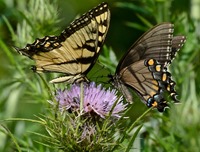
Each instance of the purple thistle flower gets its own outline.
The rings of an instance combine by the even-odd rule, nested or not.
[[[117,101],[117,103],[114,108],[112,112],[111,116],[120,117],[120,112],[124,111],[127,104],[123,104],[122,101],[123,100],[122,96],[118,97],[117,96],[117,92],[115,89],[111,90],[110,88],[106,90],[104,87],[103,89],[101,84],[97,86],[94,82],[92,82],[89,84],[84,83],[83,92],[83,98],[84,96],[83,105],[83,109],[84,113],[91,113],[93,112],[97,114],[103,118],[107,115],[108,115],[112,108],[115,102]],[[62,110],[67,110],[76,111],[80,110],[80,93],[81,91],[80,84],[73,84],[70,89],[71,90],[63,90],[65,91],[59,90],[57,92],[56,99],[59,103],[59,108]]]

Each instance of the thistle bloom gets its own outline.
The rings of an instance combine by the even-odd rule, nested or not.
[[[83,109],[84,113],[95,113],[99,115],[100,117],[105,118],[106,115],[108,115],[114,105],[114,104],[117,100],[117,103],[114,108],[112,112],[111,116],[120,117],[120,112],[124,111],[126,106],[127,105],[122,103],[122,96],[118,97],[117,96],[117,91],[114,89],[111,90],[110,88],[106,90],[105,88],[102,88],[101,84],[97,86],[94,82],[92,82],[89,84],[84,83],[83,88]],[[63,90],[65,91],[59,90],[57,92],[56,99],[59,103],[59,107],[61,110],[65,110],[76,111],[80,110],[80,104],[81,98],[80,100],[81,89],[80,84],[73,84],[70,89],[71,90]]]

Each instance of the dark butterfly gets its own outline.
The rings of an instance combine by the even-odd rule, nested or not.
[[[16,48],[19,53],[29,57],[34,60],[35,60],[36,64],[33,68],[34,71],[39,72],[49,72],[64,73],[66,76],[59,77],[52,80],[49,82],[54,83],[62,82],[66,81],[70,83],[81,80],[86,79],[85,75],[86,75],[93,66],[95,62],[99,55],[100,50],[103,44],[109,27],[110,19],[110,12],[108,6],[108,4],[103,2],[99,5],[72,22],[59,36],[47,36],[41,39],[36,39],[33,44],[28,44],[22,49]]]
[[[165,94],[169,94],[175,102],[179,102],[176,98],[177,94],[174,88],[175,84],[171,77],[171,75],[168,71],[168,67],[171,63],[175,56],[177,51],[182,47],[185,42],[186,38],[183,36],[177,36],[173,37],[174,26],[170,23],[164,23],[157,25],[145,33],[133,44],[129,50],[120,61],[117,67],[116,71],[115,76],[112,76],[111,80],[116,87],[122,92],[128,102],[132,102],[132,94],[129,92],[128,87],[132,88],[140,97],[143,102],[149,107],[156,107],[161,113],[167,105],[165,98]]]

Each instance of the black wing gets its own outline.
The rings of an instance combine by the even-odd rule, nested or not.
[[[176,53],[184,43],[185,41],[185,37],[183,36],[178,36],[173,38],[174,25],[170,23],[162,23],[155,26],[151,29],[145,33],[133,44],[129,50],[120,61],[118,65],[116,73],[117,72],[118,72],[124,68],[137,61],[144,59],[152,59],[152,58],[156,60],[161,64],[165,64],[166,65],[171,62],[171,61]],[[172,46],[173,44],[173,48],[172,50]]]
[[[154,27],[140,37],[133,45],[121,60],[117,68],[115,78],[114,77],[115,82],[129,102],[132,102],[132,97],[127,88],[123,89],[127,86],[131,87],[141,98],[144,103],[149,107],[153,106],[156,107],[159,111],[163,111],[167,104],[164,98],[166,93],[170,95],[175,102],[179,102],[176,98],[177,94],[174,89],[175,83],[171,78],[171,74],[167,70],[168,66],[174,58],[177,51],[182,47],[185,42],[185,36],[179,36],[173,37],[173,24],[169,23],[163,23]]]

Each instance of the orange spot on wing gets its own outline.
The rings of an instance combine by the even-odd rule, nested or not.
[[[46,48],[50,46],[50,42],[46,42],[44,46],[45,48],[46,46]]]
[[[165,72],[162,76],[162,81],[166,81],[167,80],[167,76]]]
[[[152,59],[151,58],[148,62],[149,65],[154,65],[154,60]]]
[[[167,87],[168,92],[169,91],[171,91],[171,88],[169,84]]]
[[[161,71],[161,66],[159,65],[156,66],[156,71],[159,71],[157,72]]]
[[[153,107],[157,107],[158,104],[155,100],[154,103],[152,105]]]

